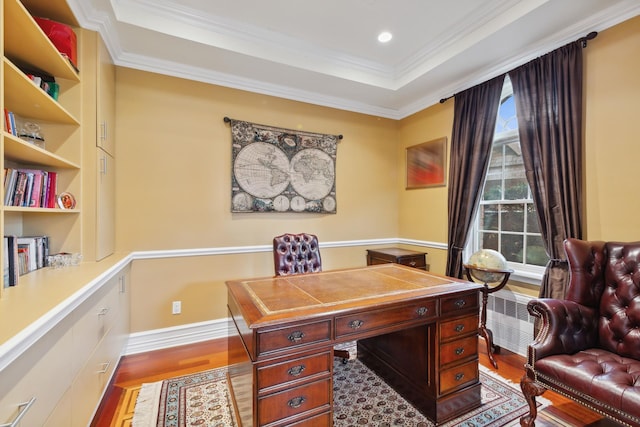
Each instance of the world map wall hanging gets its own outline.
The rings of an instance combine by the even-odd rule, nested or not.
[[[232,144],[232,212],[279,212],[336,213],[336,187],[335,180],[337,144],[340,137],[336,135],[321,134],[274,127],[225,118],[231,124]]]

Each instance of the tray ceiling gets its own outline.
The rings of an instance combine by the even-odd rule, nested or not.
[[[600,31],[640,13],[640,3],[636,0],[363,0],[325,0],[321,2],[304,0],[68,0],[81,26],[101,32],[117,65],[139,69],[321,105],[395,119],[400,119],[436,103],[441,99],[502,73],[593,31]],[[383,30],[392,32],[393,39],[384,45],[375,38]]]

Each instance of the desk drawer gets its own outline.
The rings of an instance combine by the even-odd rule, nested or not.
[[[450,363],[463,360],[472,357],[477,358],[478,348],[478,339],[476,335],[472,336],[440,345],[440,367]]]
[[[451,315],[455,315],[456,312],[470,309],[479,307],[479,292],[475,292],[444,299],[441,302],[441,313],[443,313],[443,316]]]
[[[414,320],[430,318],[437,315],[437,306],[435,300],[427,300],[425,301],[417,301],[411,305],[403,307],[375,310],[367,312],[339,317],[336,317],[336,338],[338,338],[352,334],[394,325]]]
[[[305,412],[320,408],[319,411],[330,409],[331,385],[331,378],[325,380],[319,381],[293,388],[258,399],[258,415],[259,425],[265,425]]]
[[[323,342],[330,340],[330,328],[331,324],[330,320],[297,325],[291,327],[273,330],[258,333],[258,355],[262,355],[266,353]]]
[[[477,333],[479,325],[479,321],[478,316],[470,316],[462,318],[440,323],[440,340],[441,342],[467,335],[471,333]]]
[[[439,382],[440,394],[444,394],[463,386],[477,382],[479,377],[478,364],[477,360],[475,360],[465,364],[440,371]]]
[[[257,379],[258,391],[260,394],[266,389],[281,385],[285,385],[291,382],[303,380],[312,376],[325,375],[328,377],[331,373],[330,369],[333,359],[332,352],[326,352],[322,354],[292,360],[258,369]]]
[[[424,255],[420,255],[416,256],[408,256],[398,257],[397,262],[399,264],[405,265],[416,268],[426,269],[426,261]]]
[[[333,425],[333,417],[331,412],[327,412],[310,418],[307,418],[301,421],[293,423],[294,424],[288,423],[285,425],[288,427],[325,427]]]

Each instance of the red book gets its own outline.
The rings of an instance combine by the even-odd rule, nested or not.
[[[5,126],[5,130],[9,133],[13,134],[11,125],[10,114],[8,113],[10,113],[5,107],[4,112]]]
[[[56,208],[57,184],[57,172],[51,172],[51,170],[48,174],[48,184],[47,203],[46,208]]]

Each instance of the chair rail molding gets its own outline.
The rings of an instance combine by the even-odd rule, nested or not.
[[[138,251],[133,252],[131,256],[135,260],[162,258],[220,255],[250,253],[269,252],[273,252],[273,247],[270,243],[269,245],[199,248],[172,250]],[[351,240],[327,242],[320,242],[320,248],[334,248],[376,245],[399,244],[403,244],[445,250],[449,247],[444,243],[402,238],[394,237],[396,238],[388,238],[357,240]]]

